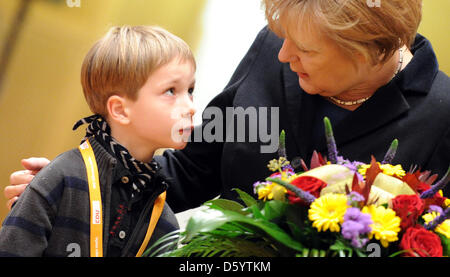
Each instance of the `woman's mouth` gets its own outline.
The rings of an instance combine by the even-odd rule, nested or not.
[[[297,72],[297,74],[300,78],[305,79],[309,77],[309,75],[305,73],[303,73]]]

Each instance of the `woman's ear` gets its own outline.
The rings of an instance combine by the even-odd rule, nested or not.
[[[117,95],[113,95],[108,98],[107,103],[107,108],[108,114],[110,119],[120,124],[125,125],[129,124],[130,122],[129,115],[127,107],[127,102],[125,98]]]

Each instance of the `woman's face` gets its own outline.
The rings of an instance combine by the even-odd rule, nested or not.
[[[363,63],[361,58],[357,63],[357,68],[354,64],[338,47],[335,42],[317,32],[307,32],[298,27],[295,36],[286,35],[283,45],[279,53],[278,57],[281,62],[290,64],[291,70],[297,73],[299,79],[299,83],[303,90],[310,94],[318,94],[325,97],[332,96],[336,96],[356,88],[362,84],[367,77],[368,68]]]

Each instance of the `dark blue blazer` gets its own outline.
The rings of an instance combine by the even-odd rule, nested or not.
[[[422,170],[430,170],[442,176],[450,165],[450,78],[439,70],[437,60],[429,40],[418,34],[411,49],[414,56],[408,66],[390,82],[377,90],[373,96],[356,110],[333,127],[339,154],[350,160],[357,160],[368,163],[372,154],[378,161],[382,160],[393,139],[399,139],[399,148],[393,164],[402,164],[407,171],[411,165],[419,165]],[[297,75],[291,71],[288,64],[282,64],[277,57],[283,41],[266,27],[259,34],[248,52],[239,65],[225,89],[210,102],[209,106],[219,107],[224,113],[227,107],[279,107],[280,111],[279,122],[280,130],[286,130],[286,145],[288,158],[292,160],[299,157],[308,163],[314,149],[327,155],[325,138],[313,139],[312,133],[315,113],[320,97],[307,94],[299,87]],[[277,153],[261,154],[260,147],[264,142],[190,142],[183,151],[166,151],[163,156],[156,158],[173,182],[168,192],[167,200],[175,212],[195,207],[220,194],[225,198],[234,198],[238,195],[231,189],[238,188],[253,194],[253,183],[267,177],[270,173],[266,166],[269,160],[277,157]],[[202,127],[213,119],[204,119]],[[450,197],[448,187],[443,194]],[[247,131],[255,126],[245,126]],[[222,131],[226,134],[227,130],[226,125]]]

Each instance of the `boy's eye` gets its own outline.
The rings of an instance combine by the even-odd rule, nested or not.
[[[188,91],[189,94],[193,95],[194,91],[194,88],[190,88]]]
[[[174,88],[170,88],[172,89],[168,89],[164,94],[171,96],[175,94],[174,90],[175,92]]]

